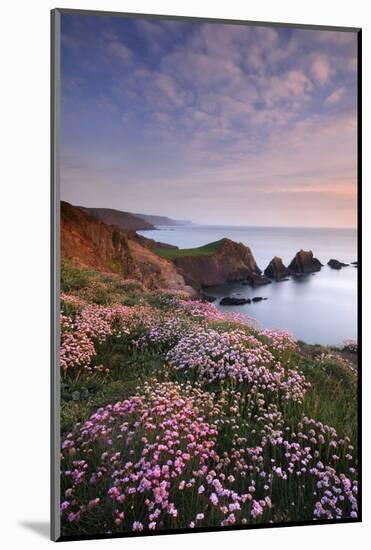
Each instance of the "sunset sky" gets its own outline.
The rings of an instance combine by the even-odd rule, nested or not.
[[[75,14],[62,16],[61,197],[73,204],[165,215],[205,224],[310,226],[355,226],[357,201],[357,90],[357,33],[156,20],[115,18]]]

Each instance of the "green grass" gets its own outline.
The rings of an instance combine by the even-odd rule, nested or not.
[[[61,266],[61,292],[75,295],[89,302],[101,305],[123,304],[126,305],[136,305],[140,299],[143,293],[143,287],[140,282],[132,280],[125,280],[121,277],[115,274],[102,273],[91,269],[75,265],[71,260],[62,259]],[[118,268],[117,260],[112,260],[112,269]]]
[[[349,436],[354,444],[357,444],[357,436],[358,432],[357,421],[357,412],[358,408],[357,395],[357,376],[348,369],[339,356],[339,359],[330,359],[321,363],[311,360],[305,360],[301,366],[307,379],[312,385],[305,395],[303,405],[304,413],[325,423],[335,427],[338,433]]]
[[[213,255],[218,249],[222,241],[220,240],[205,245],[197,248],[185,249],[154,248],[153,252],[166,259],[174,259],[178,257],[188,257],[209,256]]]

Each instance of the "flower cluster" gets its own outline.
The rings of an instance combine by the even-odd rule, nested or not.
[[[99,306],[69,295],[62,295],[61,332],[61,364],[63,371],[78,372],[71,386],[78,393],[87,379],[79,376],[80,369],[97,374],[90,387],[103,387],[101,373],[111,381],[108,366],[123,363],[112,378],[114,395],[126,395],[121,402],[111,402],[113,393],[99,395],[99,403],[105,403],[83,423],[67,423],[70,432],[64,437],[61,456],[62,526],[64,534],[134,532],[275,522],[351,518],[356,518],[358,513],[357,454],[348,437],[340,437],[333,427],[307,416],[315,390],[316,377],[303,361],[303,366],[313,382],[313,390],[303,399],[310,384],[296,365],[302,351],[290,334],[279,330],[261,329],[248,318],[219,312],[213,304],[186,299],[185,295],[155,292],[142,296],[136,306]],[[353,388],[356,378],[351,355],[328,350],[311,362],[321,381],[333,375]],[[119,377],[137,383],[137,369],[142,385],[129,393]],[[115,360],[109,363],[112,352]]]
[[[209,321],[229,321],[244,324],[249,324],[252,326],[256,326],[256,321],[252,318],[244,314],[232,312],[222,312],[212,303],[195,300],[179,300],[177,304],[177,309],[193,317],[198,317],[206,319]]]
[[[301,401],[308,385],[303,375],[293,368],[287,371],[274,358],[268,347],[255,337],[237,329],[224,332],[203,328],[193,331],[183,338],[179,342],[167,355],[167,360],[171,366],[181,371],[194,372],[198,378],[203,379],[210,383],[217,381],[228,381],[233,383],[246,384],[261,391],[282,395],[287,400]]]
[[[84,331],[80,331],[74,322],[69,317],[62,313],[60,316],[61,336],[60,359],[60,365],[64,372],[71,367],[85,367],[89,365],[96,352],[92,340]]]
[[[135,348],[142,349],[154,346],[158,349],[163,350],[167,350],[176,345],[181,338],[187,334],[191,327],[190,323],[187,318],[181,315],[176,316],[172,314],[163,314],[159,315],[154,313],[151,318],[150,322],[141,333],[139,337],[133,337],[132,344]]]
[[[358,344],[357,340],[353,340],[349,339],[349,340],[344,341],[343,346],[343,351],[347,351],[353,353],[358,353]]]
[[[139,326],[151,326],[152,317],[151,308],[141,307],[134,308],[120,305],[112,306],[87,305],[75,312],[74,316],[69,316],[62,312],[60,317],[61,331],[61,344],[60,348],[61,366],[64,371],[76,367],[88,368],[96,354],[96,346],[105,343],[110,336],[121,337],[126,337]]]
[[[82,308],[86,306],[87,302],[83,299],[81,297],[64,293],[61,293],[60,298],[62,304],[70,305],[75,307],[78,308]]]
[[[290,333],[286,331],[274,329],[264,329],[259,331],[259,335],[263,337],[268,339],[269,343],[274,347],[275,351],[282,352],[290,350],[295,350],[297,347],[296,341]]]
[[[60,357],[61,367],[65,372],[71,368],[82,367],[84,368],[89,367],[92,360],[96,354],[96,344],[102,344],[106,341],[108,337],[114,334],[121,335],[128,332],[127,326],[134,310],[134,309],[123,306],[108,307],[93,305],[88,305],[75,312],[75,316],[69,316],[62,312],[60,317],[61,335]]]
[[[149,530],[216,525],[250,524],[279,518],[278,503],[286,505],[290,518],[332,518],[357,517],[357,484],[351,445],[347,439],[340,439],[333,428],[304,417],[294,430],[285,424],[281,413],[273,406],[266,408],[258,398],[247,405],[246,420],[236,418],[236,412],[246,407],[246,397],[232,391],[226,404],[224,395],[220,399],[196,386],[152,382],[137,396],[97,410],[75,433],[69,433],[62,445],[62,480],[63,496],[61,512],[68,529],[78,528],[79,522],[93,521],[98,531]],[[222,448],[221,443],[227,436],[231,439],[230,451]]]
[[[72,314],[61,313],[61,365],[63,370],[79,367],[87,368],[91,366],[91,362],[96,354],[96,346],[105,343],[108,337],[114,336],[128,339],[133,347],[141,349],[153,345],[157,346],[161,350],[166,351],[177,344],[179,340],[187,334],[192,325],[200,324],[204,326],[210,321],[235,321],[240,320],[238,315],[219,312],[212,304],[204,303],[199,301],[185,300],[183,296],[173,296],[163,293],[155,296],[159,301],[169,307],[164,310],[149,306],[140,306],[132,307],[120,305],[110,306],[91,305],[77,297],[63,294],[62,299],[63,303],[74,308]],[[244,318],[245,325],[254,322],[249,318]]]

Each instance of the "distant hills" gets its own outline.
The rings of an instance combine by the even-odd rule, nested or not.
[[[185,220],[174,220],[165,216],[131,213],[108,208],[96,208],[77,206],[82,210],[92,215],[99,220],[109,225],[114,225],[123,230],[135,230],[133,231],[154,229],[158,226],[188,225],[192,223]]]
[[[186,225],[192,225],[192,222],[187,220],[176,220],[169,218],[165,216],[152,215],[142,214],[137,214],[136,212],[135,216],[140,218],[155,226],[163,226]]]
[[[78,206],[78,208],[83,211],[92,215],[97,219],[108,225],[114,225],[123,230],[133,230],[135,231],[140,230],[155,229],[155,226],[149,222],[141,218],[134,214],[113,209],[105,208],[91,208]]]

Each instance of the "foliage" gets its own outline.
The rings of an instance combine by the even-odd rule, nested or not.
[[[62,434],[62,527],[64,535],[185,528],[357,517],[357,381],[356,354],[349,349],[337,350],[298,343],[285,331],[262,329],[249,317],[221,313],[214,305],[189,299],[182,293],[146,292],[137,284],[66,265],[64,269],[61,300]]]

